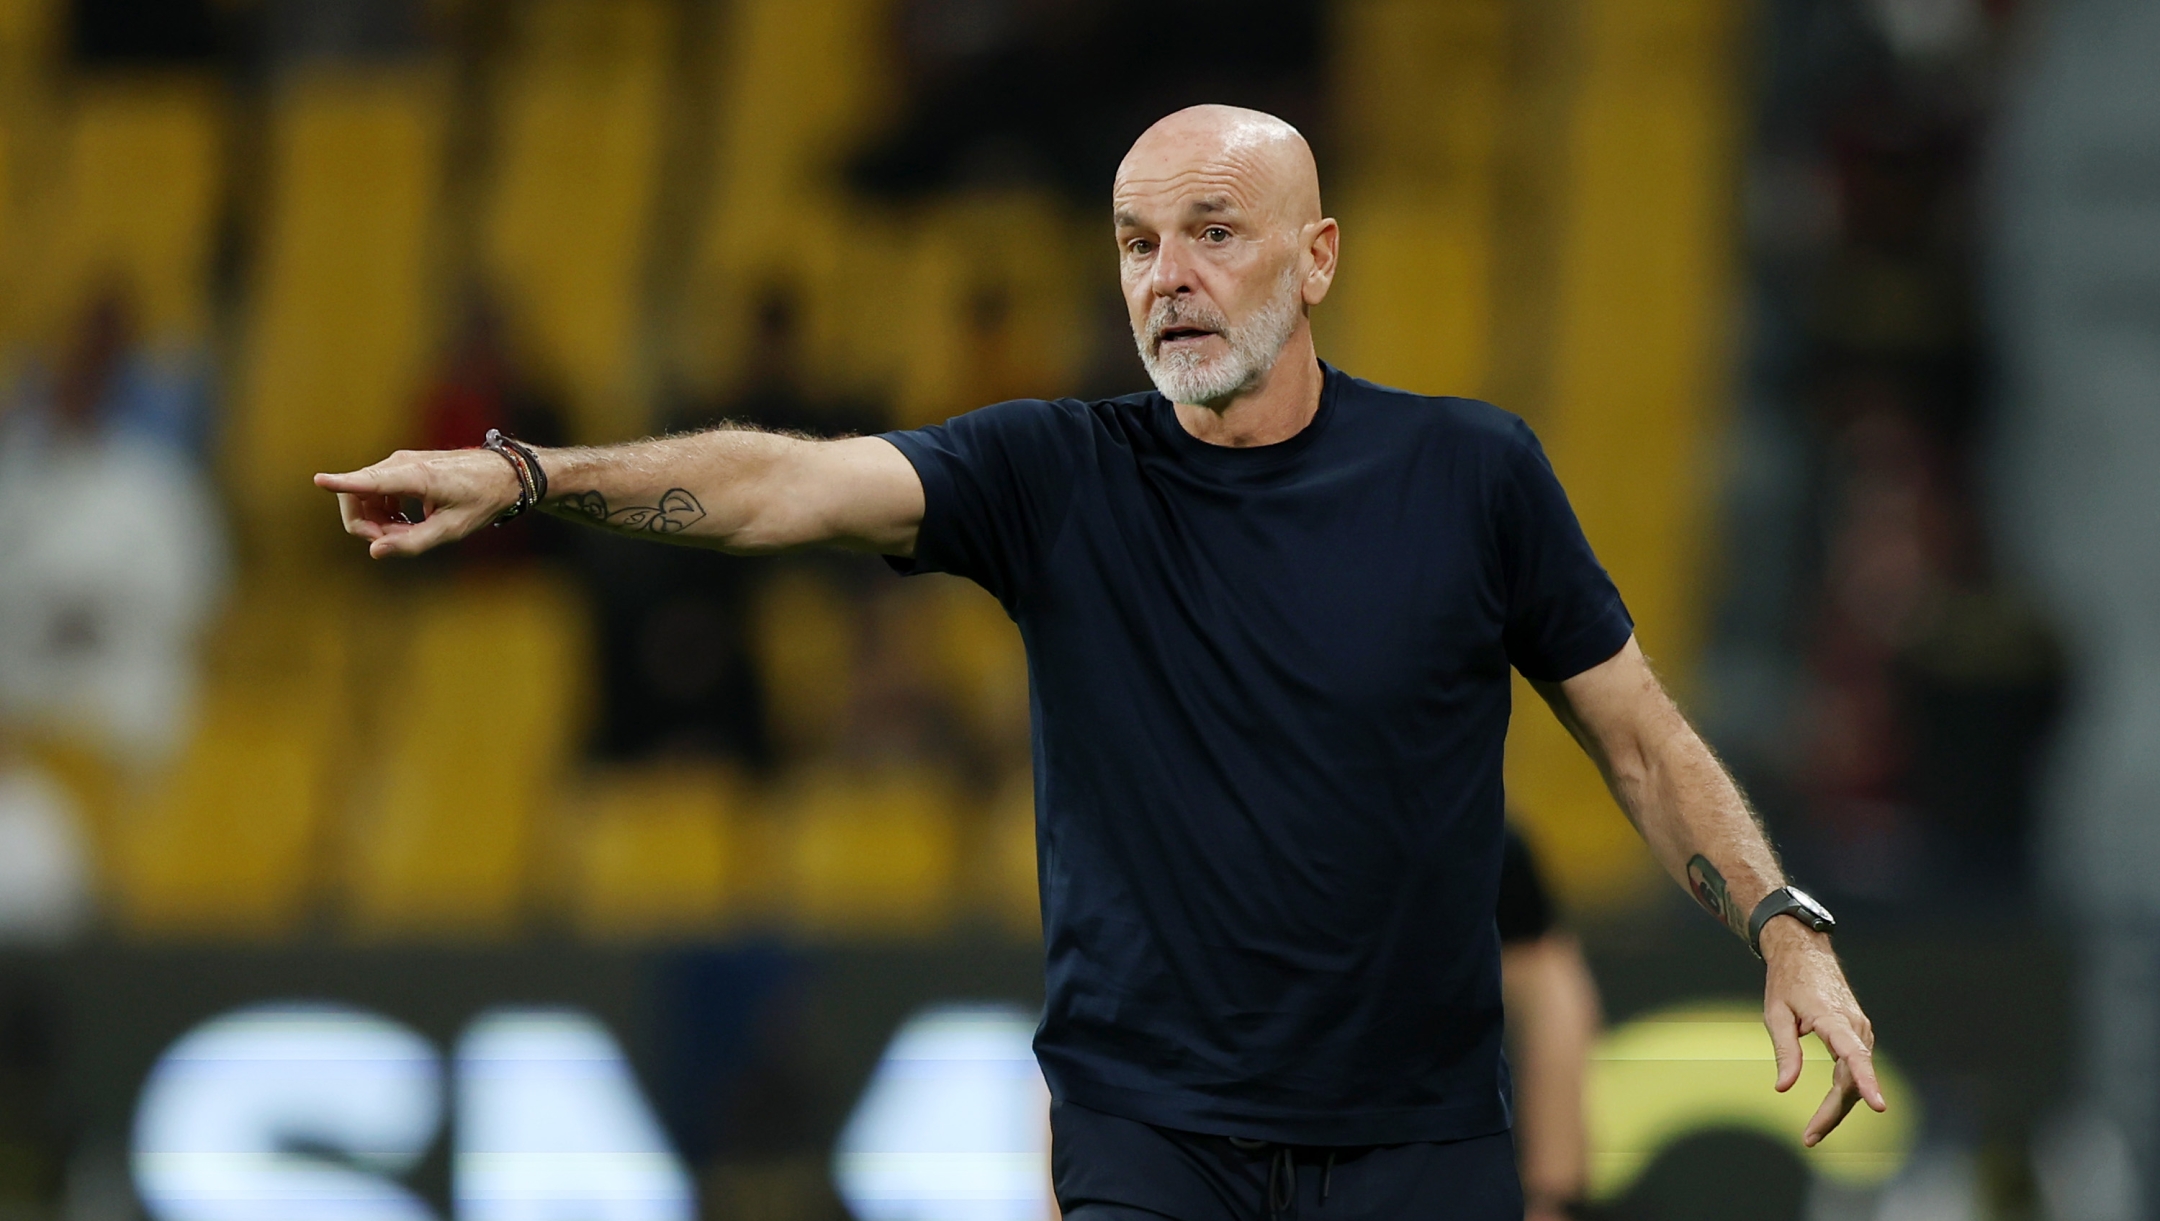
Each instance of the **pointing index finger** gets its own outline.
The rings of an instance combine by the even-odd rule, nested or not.
[[[313,478],[314,486],[334,492],[363,495],[400,496],[419,496],[424,490],[414,473],[388,469],[378,465],[347,473],[318,473]]]

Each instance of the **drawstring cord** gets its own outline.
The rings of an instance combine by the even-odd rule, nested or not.
[[[1297,1199],[1295,1150],[1293,1146],[1231,1136],[1230,1143],[1241,1150],[1255,1151],[1265,1148],[1270,1149],[1267,1197],[1269,1221],[1275,1221],[1294,1207]],[[1331,1191],[1333,1170],[1339,1150],[1329,1149],[1325,1155],[1319,1198],[1321,1204],[1326,1204]]]
[[[1277,1145],[1271,1158],[1267,1196],[1271,1221],[1293,1206],[1296,1199],[1296,1175],[1294,1153],[1291,1147],[1286,1145]],[[1284,1190],[1278,1196],[1278,1183],[1279,1179]]]
[[[1295,1205],[1297,1192],[1295,1150],[1291,1145],[1276,1144],[1270,1156],[1267,1196],[1270,1221],[1274,1221]],[[1323,1206],[1327,1201],[1331,1191],[1333,1171],[1338,1151],[1330,1149],[1325,1156],[1319,1198]]]

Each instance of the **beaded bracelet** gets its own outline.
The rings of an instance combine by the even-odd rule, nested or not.
[[[492,428],[485,435],[483,447],[501,455],[509,462],[519,483],[519,494],[515,503],[498,517],[493,524],[499,526],[515,518],[544,501],[548,490],[547,476],[536,455],[524,445]]]

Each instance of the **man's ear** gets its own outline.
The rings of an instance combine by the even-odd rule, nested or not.
[[[1339,251],[1339,224],[1332,218],[1324,218],[1305,227],[1305,238],[1312,265],[1301,288],[1301,297],[1307,307],[1319,304],[1329,292],[1337,266]]]

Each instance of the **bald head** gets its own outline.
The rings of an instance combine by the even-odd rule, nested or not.
[[[1245,209],[1293,227],[1319,221],[1322,214],[1317,167],[1310,147],[1298,130],[1278,117],[1256,110],[1212,104],[1185,108],[1158,121],[1139,137],[1118,167],[1112,196],[1121,205],[1130,194],[1186,182],[1215,184],[1235,194]]]
[[[1120,164],[1112,192],[1121,281],[1141,359],[1160,390],[1177,403],[1220,408],[1262,388],[1281,353],[1294,348],[1302,365],[1313,360],[1306,311],[1325,296],[1334,272],[1338,230],[1322,213],[1316,166],[1310,148],[1294,127],[1264,112],[1207,104],[1175,112],[1144,132]]]

